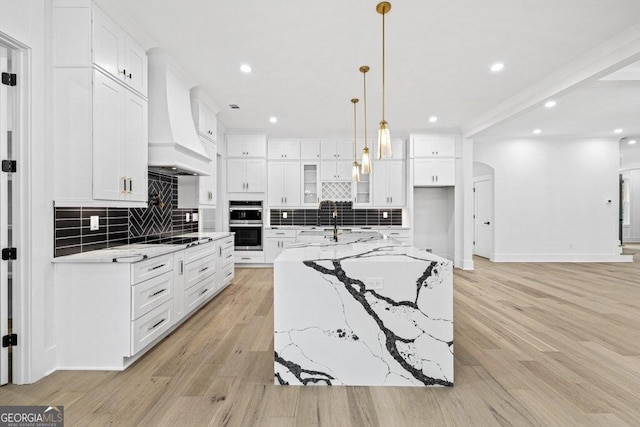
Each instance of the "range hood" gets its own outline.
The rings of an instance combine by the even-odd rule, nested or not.
[[[179,76],[179,72],[171,63],[166,54],[153,48],[148,55],[149,81],[149,147],[148,152],[149,170],[154,170],[175,175],[210,175],[210,163],[212,159],[208,156],[196,130],[191,111],[190,89]]]

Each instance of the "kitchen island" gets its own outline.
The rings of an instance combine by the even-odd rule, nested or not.
[[[407,246],[376,233],[354,233],[340,235],[338,243],[316,232],[317,236],[301,236],[278,257],[274,264],[274,383],[284,385],[426,386],[453,386],[453,325],[452,262],[411,246]]]

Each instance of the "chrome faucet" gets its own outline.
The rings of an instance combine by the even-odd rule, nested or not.
[[[333,209],[332,216],[334,220],[333,237],[334,242],[338,242],[337,221],[337,204],[335,201],[331,200],[323,200],[321,201],[320,201],[318,209],[322,209],[323,204],[331,204],[333,205]]]

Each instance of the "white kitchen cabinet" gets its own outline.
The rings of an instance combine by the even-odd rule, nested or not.
[[[436,135],[415,135],[411,137],[412,149],[412,158],[445,157],[455,157],[455,146],[456,140],[455,136],[450,136],[446,135],[442,136]]]
[[[98,206],[143,207],[147,206],[148,122],[147,79],[147,54],[116,24],[90,2],[54,2],[52,14],[52,44],[55,52],[53,56],[53,150],[54,176],[53,195],[56,206]],[[118,72],[119,64],[127,64],[126,75]]]
[[[318,204],[320,201],[320,162],[310,162],[302,161],[301,166],[302,192],[301,205],[307,207],[313,207],[317,208]]]
[[[301,185],[300,164],[297,162],[269,162],[268,169],[268,201],[269,207],[297,207],[301,205]]]
[[[200,139],[206,152],[213,160],[209,163],[207,171],[211,175],[193,176],[178,176],[178,208],[197,208],[201,206],[206,207],[215,207],[217,202],[217,192],[216,188],[217,182],[217,176],[216,159],[217,153],[216,144],[202,138]]]
[[[273,263],[280,254],[289,244],[293,243],[296,239],[297,230],[269,229],[271,230],[265,230],[264,249],[265,247],[265,263]]]
[[[336,161],[330,160],[323,160],[321,163],[321,181],[340,181],[351,180],[353,162],[348,160],[340,160]]]
[[[262,135],[255,136],[257,135],[244,136],[240,135],[229,135],[227,138],[227,158],[246,158],[250,157],[257,158],[266,158],[266,137]]]
[[[207,97],[200,87],[196,86],[190,90],[192,114],[196,128],[200,136],[205,139],[212,142],[216,142],[217,138],[217,118],[216,116],[220,109]]]
[[[348,140],[322,140],[321,143],[321,156],[322,160],[349,160],[353,163],[353,142]]]
[[[260,193],[265,191],[264,185],[266,177],[265,171],[266,163],[265,159],[227,159],[227,191],[230,193]]]
[[[206,153],[213,160],[209,163],[209,167],[207,171],[211,175],[205,176],[198,176],[199,204],[203,206],[215,207],[217,202],[217,170],[216,166],[217,162],[217,148],[215,144],[206,140],[202,140]]]
[[[145,202],[148,198],[147,191],[147,146],[148,118],[147,101],[127,89],[119,83],[95,69],[93,73],[94,78],[93,109],[93,198],[101,200],[125,200]]]
[[[288,140],[270,139],[267,146],[268,150],[268,160],[299,160],[300,158],[301,145],[299,140]]]
[[[374,162],[372,168],[373,169],[372,176],[373,180],[372,184],[373,188],[373,205],[379,207],[403,207],[405,204],[405,162],[398,160],[383,160]]]
[[[104,71],[142,95],[147,97],[147,58],[145,50],[137,43],[119,26],[101,10],[93,7],[92,44],[93,62]]]
[[[98,259],[94,262],[54,262],[55,329],[63,332],[57,342],[57,367],[65,369],[121,370],[126,368],[173,330],[192,312],[203,305],[230,283],[234,275],[233,236],[229,235],[219,239],[137,262],[105,262]]]
[[[413,185],[416,187],[430,187],[455,186],[455,159],[414,159],[413,178]]]
[[[304,160],[318,160],[321,158],[321,154],[320,141],[311,139],[302,139],[300,145],[300,158]]]

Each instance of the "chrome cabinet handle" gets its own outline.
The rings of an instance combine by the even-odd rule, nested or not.
[[[122,188],[121,193],[126,193],[126,177],[121,177],[121,179],[123,183],[123,190]]]
[[[184,261],[182,260],[180,260],[180,275],[183,275],[184,271]]]
[[[200,295],[204,295],[208,290],[208,288],[206,288],[202,291],[201,291]]]
[[[150,268],[148,268],[148,271],[152,271],[160,268],[165,267],[166,264],[161,264]]]
[[[199,269],[199,273],[201,273],[206,271],[210,268],[208,267],[209,266],[205,267],[200,270]]]

